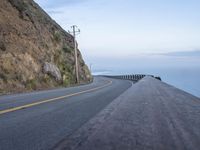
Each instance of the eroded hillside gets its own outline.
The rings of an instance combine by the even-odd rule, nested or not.
[[[65,31],[54,21],[32,0],[1,0],[0,3],[0,93],[17,92],[30,90],[43,89],[61,86],[67,86],[75,84],[74,49],[73,37]],[[78,51],[79,70],[81,82],[89,82],[91,78],[90,73],[82,58],[80,51]]]

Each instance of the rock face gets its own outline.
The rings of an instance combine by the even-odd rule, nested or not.
[[[15,92],[20,92],[30,90],[43,89],[61,86],[67,86],[75,84],[75,76],[74,43],[73,38],[70,34],[66,32],[53,20],[32,0],[1,0],[0,3],[0,93]],[[91,75],[82,58],[80,51],[78,51],[78,57],[79,71],[81,82],[84,83],[91,81]]]
[[[60,71],[56,65],[46,62],[45,63],[43,67],[43,70],[45,74],[48,74],[54,77],[57,81],[61,81],[62,77],[61,79],[61,75]]]

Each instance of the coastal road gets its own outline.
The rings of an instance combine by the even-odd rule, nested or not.
[[[55,150],[133,150],[200,150],[200,99],[172,86],[151,77],[146,77],[134,84],[104,109],[72,135],[58,144]]]
[[[200,99],[192,95],[154,78],[148,76],[133,84],[131,81],[114,79],[101,77],[95,77],[94,83],[75,87],[36,92],[14,95],[0,97],[0,150],[79,150],[130,150],[134,149],[141,150],[151,149],[160,150],[198,150],[200,146]]]
[[[101,77],[95,77],[94,82],[90,84],[75,87],[36,92],[4,96],[0,96],[0,150],[28,150],[51,149],[58,143],[62,140],[66,138],[79,128],[103,109],[116,98],[129,88],[132,84],[130,81],[118,80]]]

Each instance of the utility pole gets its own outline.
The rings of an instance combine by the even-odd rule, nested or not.
[[[79,28],[75,25],[73,25],[72,27],[71,25],[72,31],[71,33],[69,30],[69,33],[73,35],[74,39],[74,46],[75,56],[74,54],[75,60],[75,67],[76,79],[76,83],[79,84],[80,82],[79,78],[79,74],[78,70],[79,70],[78,66],[78,62],[77,49],[76,35],[80,34],[80,29],[77,29]]]
[[[90,71],[92,74],[92,63],[90,63]]]

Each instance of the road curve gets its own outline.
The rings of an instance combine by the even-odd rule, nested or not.
[[[4,96],[0,96],[0,150],[9,150],[13,149],[18,150],[29,149],[27,150],[50,149],[52,148],[60,141],[70,135],[78,129],[89,120],[93,117],[104,108],[111,102],[129,88],[133,84],[129,81],[110,79],[102,77],[95,77],[94,82],[90,84],[76,87],[59,89],[29,93]]]
[[[200,150],[200,98],[196,97],[192,95],[151,77],[145,77],[123,93],[110,104],[77,131],[57,145],[54,150],[120,150]]]

